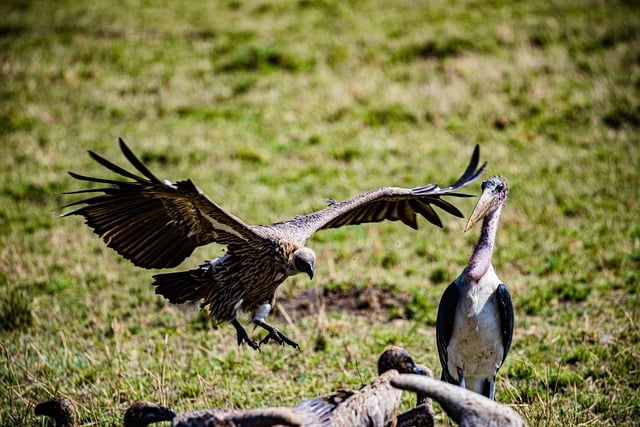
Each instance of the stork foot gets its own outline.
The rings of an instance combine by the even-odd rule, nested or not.
[[[237,333],[237,341],[239,346],[246,342],[249,346],[255,350],[260,351],[260,345],[250,338],[244,327],[240,324],[238,320],[234,318],[231,322],[235,328]]]

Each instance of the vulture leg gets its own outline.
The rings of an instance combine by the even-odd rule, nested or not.
[[[244,341],[251,347],[255,350],[259,350],[259,345],[255,341],[251,339],[243,326],[239,322],[235,316],[230,322],[235,328],[237,332],[237,340],[239,347]]]

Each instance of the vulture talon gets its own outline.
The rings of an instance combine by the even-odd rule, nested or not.
[[[277,328],[272,328],[269,332],[267,336],[260,341],[260,345],[268,343],[272,339],[282,346],[288,345],[300,351],[300,347],[298,343],[290,339],[285,335]]]
[[[246,337],[242,338],[238,337],[238,345],[240,346],[245,342],[253,349],[257,351],[260,351],[260,344],[257,343],[253,340],[248,337]]]
[[[260,351],[260,347],[258,343],[257,343],[252,339],[250,337],[243,326],[240,324],[238,320],[234,318],[231,321],[232,325],[236,328],[237,334],[237,338],[238,346],[242,346],[245,341],[249,346],[255,350]]]

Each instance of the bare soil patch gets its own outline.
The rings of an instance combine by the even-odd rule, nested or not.
[[[375,284],[365,287],[352,284],[343,286],[337,287],[326,287],[322,289],[312,289],[306,290],[292,297],[278,299],[277,303],[290,315],[302,316],[316,314],[324,306],[325,310],[346,311],[357,315],[366,312],[368,316],[372,314],[389,314],[393,317],[404,317],[404,308],[411,298],[407,293],[400,292],[393,287]],[[281,316],[280,310],[274,310],[273,314]]]

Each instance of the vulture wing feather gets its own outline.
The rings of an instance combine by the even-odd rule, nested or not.
[[[262,238],[253,228],[229,213],[216,204],[189,180],[174,183],[159,181],[120,138],[120,146],[126,158],[144,177],[139,176],[92,152],[91,157],[103,166],[134,181],[122,181],[86,176],[70,172],[71,176],[79,180],[112,185],[105,188],[73,191],[69,194],[102,193],[82,200],[72,202],[64,207],[83,205],[61,215],[81,215],[96,234],[100,235],[107,245],[138,266],[148,268],[163,268],[176,266],[192,253],[196,247],[212,243],[241,245]]]
[[[303,229],[307,237],[319,230],[364,223],[379,222],[384,220],[399,221],[414,229],[418,229],[416,214],[419,214],[436,226],[442,227],[442,222],[431,205],[437,206],[446,212],[458,217],[464,216],[457,208],[447,201],[442,199],[442,196],[468,197],[469,195],[453,192],[475,180],[485,171],[486,163],[479,166],[480,147],[476,145],[469,164],[461,176],[450,186],[442,188],[434,184],[430,184],[413,188],[384,187],[364,193],[347,200],[340,202],[331,201],[328,207],[305,216],[300,216],[285,222]]]

